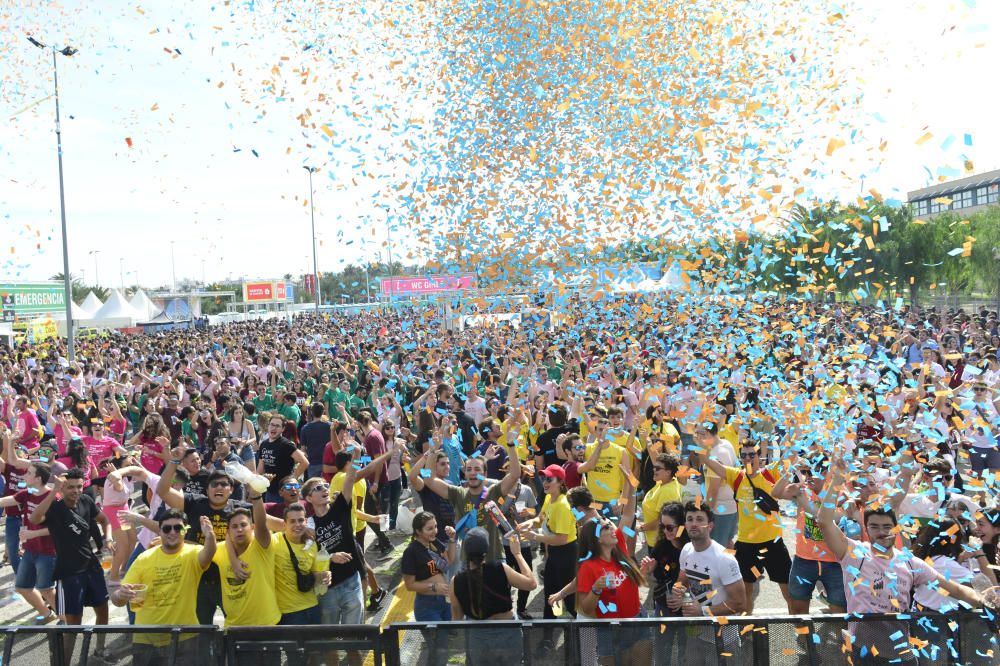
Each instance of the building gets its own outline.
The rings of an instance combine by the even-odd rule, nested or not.
[[[931,217],[949,211],[959,212],[964,215],[972,213],[991,205],[1000,204],[1000,169],[936,185],[908,193],[908,202],[915,217]]]

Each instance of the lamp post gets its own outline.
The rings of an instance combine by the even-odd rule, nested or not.
[[[60,54],[70,58],[79,51],[75,48],[67,45],[61,49],[43,44],[29,35],[27,39],[35,46],[41,49],[51,49],[53,61],[55,104],[55,127],[57,138],[57,151],[60,197],[61,225],[63,250],[64,278],[64,291],[66,315],[67,352],[69,362],[73,362],[75,358],[75,345],[73,333],[72,310],[72,293],[68,254],[68,247],[62,154],[57,57]]]
[[[97,256],[102,251],[98,250],[94,250],[87,253],[94,257],[95,269],[95,286],[100,286],[99,283],[98,257]]]
[[[314,172],[318,171],[317,167],[303,166],[309,175],[310,198],[309,199],[310,207],[312,238],[313,270],[313,275],[315,282],[314,296],[315,310],[318,312],[321,300],[321,291],[318,273],[317,251],[315,225],[314,208],[313,195],[314,197],[313,180],[312,176]]]

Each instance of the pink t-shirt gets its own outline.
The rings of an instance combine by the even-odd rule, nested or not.
[[[909,613],[915,588],[936,580],[936,573],[927,563],[906,551],[895,550],[891,559],[873,556],[871,544],[848,539],[850,545],[847,553],[840,563],[843,569],[848,613]]]
[[[57,448],[58,457],[64,457],[67,449],[67,442],[74,436],[82,436],[82,429],[76,426],[69,426],[70,434],[71,435],[67,436],[62,426],[57,424],[54,431]]]
[[[98,478],[102,478],[106,477],[108,472],[100,467],[100,462],[105,459],[112,457],[114,452],[114,448],[120,444],[114,438],[106,436],[100,439],[96,439],[86,435],[82,440],[87,449],[89,458],[91,462],[98,470]]]
[[[119,442],[122,440],[122,436],[126,433],[127,423],[125,419],[113,420],[108,427],[108,430],[115,435]]]
[[[162,470],[165,463],[157,454],[162,452],[163,446],[154,439],[148,439],[144,436],[140,438],[140,443],[142,447],[142,452],[140,458],[140,463],[146,470],[155,474],[159,474]]]
[[[40,439],[38,431],[40,424],[37,416],[33,410],[27,409],[18,414],[18,428],[21,430],[22,434],[18,444],[31,448],[35,447]]]

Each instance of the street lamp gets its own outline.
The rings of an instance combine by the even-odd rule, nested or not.
[[[87,254],[94,256],[95,270],[95,286],[99,286],[99,280],[98,259],[97,255],[102,251],[99,250],[93,250]]]
[[[315,304],[315,310],[318,312],[321,300],[321,291],[318,273],[316,236],[315,228],[314,205],[313,198],[314,194],[312,174],[320,169],[315,167],[303,166],[309,175],[310,199],[309,197],[311,219],[312,239],[313,269],[313,274],[315,282],[314,296]]]
[[[72,294],[68,255],[68,248],[62,155],[57,58],[58,53],[69,58],[79,51],[75,48],[67,45],[61,49],[43,44],[29,35],[27,39],[35,46],[41,49],[51,49],[53,61],[56,118],[55,127],[57,138],[57,150],[60,196],[61,225],[63,249],[65,305],[66,313],[67,354],[70,364],[75,360],[75,346],[73,334],[72,309]]]
[[[171,249],[172,278],[172,291],[176,292],[176,279],[175,260],[175,256],[174,251],[175,241],[170,241]]]

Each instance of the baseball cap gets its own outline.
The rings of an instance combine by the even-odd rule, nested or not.
[[[463,549],[466,557],[480,555],[485,555],[489,549],[489,538],[486,529],[481,527],[477,527],[468,531],[463,541]]]
[[[550,477],[556,477],[561,481],[565,481],[566,474],[564,469],[558,465],[552,464],[547,467],[542,471],[542,475]]]

